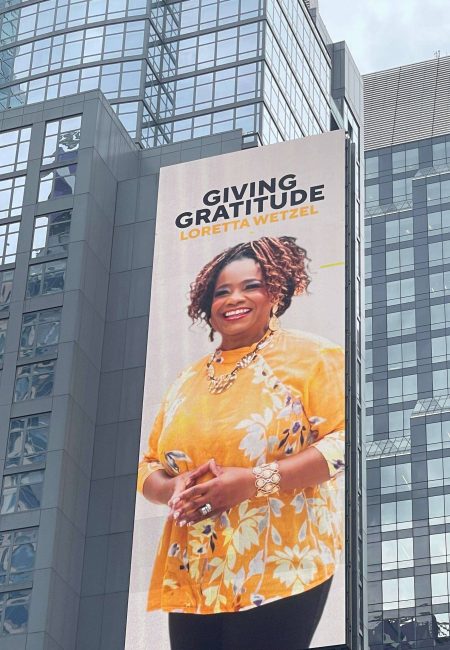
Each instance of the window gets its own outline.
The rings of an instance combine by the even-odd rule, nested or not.
[[[433,496],[428,498],[429,520],[430,526],[435,525],[450,523],[450,494],[441,495]]]
[[[443,572],[441,573],[436,573],[431,575],[432,601],[432,605],[442,603],[448,604],[450,592],[450,572]]]
[[[428,487],[441,487],[450,484],[450,457],[440,457],[442,458],[432,459],[427,461],[428,477]]]
[[[35,399],[50,396],[53,390],[54,376],[56,361],[53,360],[19,366],[16,370],[16,375],[14,393],[14,402],[17,402],[29,399]]]
[[[41,504],[42,492],[44,477],[44,470],[40,470],[6,475],[3,478],[0,506],[0,514],[6,514],[32,510],[40,508]]]
[[[101,20],[141,15],[145,12],[146,4],[145,0],[132,0],[108,3],[104,0],[93,2],[86,0],[74,0],[68,5],[67,0],[58,0],[58,2],[51,2],[39,3],[35,6],[21,6],[20,11],[19,33],[22,39],[28,39],[38,35],[44,34],[67,27],[82,25]],[[17,20],[17,10],[14,9],[4,15],[4,20],[10,22]],[[9,28],[9,37],[5,36],[5,44],[16,39],[16,31]],[[18,4],[18,0],[0,0],[0,7],[7,7],[14,4]],[[8,31],[7,27],[3,26],[4,31]],[[248,0],[249,4],[254,4],[249,0]]]
[[[50,423],[50,414],[40,414],[10,419],[10,423],[6,456],[5,465],[5,469],[15,468],[32,464],[45,462],[46,456]]]
[[[76,164],[73,165],[62,167],[46,172],[41,173],[39,188],[38,202],[49,200],[74,193],[76,169]]]
[[[413,408],[401,410],[395,410],[389,411],[388,419],[389,433],[389,438],[393,438],[397,437],[402,436],[410,431],[410,421],[411,415]]]
[[[33,258],[49,255],[59,255],[67,252],[70,231],[72,210],[65,210],[36,217],[34,228],[33,244],[31,256]]]
[[[384,494],[395,492],[411,491],[411,463],[400,463],[402,464],[381,466],[380,470],[381,474],[381,493]]]
[[[77,160],[80,140],[81,116],[75,116],[50,122],[47,123],[45,135],[43,159],[42,161],[43,165],[54,163],[69,163]]]
[[[58,260],[41,264],[34,264],[29,268],[26,293],[27,297],[33,297],[39,295],[45,295],[62,291],[64,290],[65,275],[66,269],[66,260]]]
[[[372,630],[369,634],[370,647],[379,648],[383,650],[394,648],[401,650],[418,647],[421,642],[420,639],[426,638],[428,641],[432,628],[434,635],[435,626],[431,627],[429,620],[420,615],[409,614],[405,616],[401,616],[402,612],[395,611],[390,617],[383,614],[379,616],[372,616]],[[378,646],[375,644],[382,644]]]
[[[443,233],[450,232],[450,210],[442,210],[444,211],[430,212],[428,214],[428,227],[429,235],[433,235]]]
[[[365,436],[366,440],[372,440],[373,436],[373,416],[366,415],[364,419],[364,428]]]
[[[61,314],[61,308],[56,308],[35,312],[25,313],[23,317],[20,341],[19,356],[21,358],[38,356],[56,353],[59,337]]]
[[[412,536],[407,538],[390,540],[382,542],[382,570],[386,570],[406,568],[413,566],[413,540]]]
[[[38,528],[28,528],[28,529],[0,532],[0,585],[16,585],[22,583],[31,581],[35,560],[38,532]]]
[[[450,533],[442,533],[438,534],[431,534],[429,539],[430,543],[430,556],[431,564],[435,564],[444,563],[450,561]]]
[[[0,320],[0,367],[2,366],[3,362],[3,357],[5,348],[6,336],[8,321],[6,320]]]
[[[29,147],[31,134],[31,128],[24,128],[0,133],[0,174],[5,174],[25,169],[27,164]]]
[[[417,398],[417,374],[405,375],[398,377],[388,379],[388,400],[390,404],[406,401]]]
[[[378,176],[379,172],[379,161],[378,154],[374,156],[366,157],[365,160],[365,175],[366,179],[374,178]]]
[[[430,281],[430,293],[431,297],[436,298],[439,296],[446,296],[450,289],[450,271],[445,271],[440,273],[432,273],[429,275]]]
[[[387,282],[386,286],[387,298],[387,305],[403,304],[409,302],[413,302],[415,299],[415,280],[413,276],[412,278],[407,278],[395,281]]]
[[[448,336],[435,337],[431,339],[432,345],[432,362],[434,363],[448,360],[450,357],[450,335],[446,335]]]
[[[416,341],[403,343],[388,346],[388,370],[397,370],[403,368],[415,366],[417,362],[416,353]]]
[[[413,270],[414,266],[414,248],[411,247],[407,248],[402,248],[386,252],[386,273],[389,274]]]
[[[50,74],[28,81],[24,81],[8,87],[8,95],[3,97],[1,108],[8,108],[65,96],[79,92],[84,92],[96,88],[100,88],[108,99],[124,98],[138,95],[140,90],[140,83],[142,64],[142,60],[130,60],[120,63],[92,66]],[[60,56],[56,63],[60,63]],[[55,47],[55,52],[59,51]],[[22,44],[21,49],[25,48]]]
[[[447,202],[450,200],[450,180],[428,183],[427,188],[427,201],[428,205],[436,205],[440,203]]]
[[[372,285],[366,284],[365,287],[365,305],[366,309],[370,309],[372,306]]]
[[[0,224],[0,265],[15,263],[20,222],[11,222],[13,223]]]
[[[378,206],[379,202],[379,185],[377,184],[366,185],[365,192],[365,201],[367,207],[373,207]]]
[[[373,367],[373,349],[371,348],[366,348],[365,357],[365,363],[366,373],[370,373],[372,371]]]
[[[387,580],[382,580],[383,604],[383,608],[388,610],[414,606],[415,602],[414,577],[408,577],[404,578],[398,578]]]
[[[386,532],[411,528],[412,526],[412,500],[406,500],[381,503],[381,531]]]
[[[136,139],[137,124],[139,111],[139,102],[123,102],[118,104],[112,104],[111,106],[117,115],[132,139]]]
[[[429,266],[433,266],[440,265],[450,262],[450,240],[445,240],[443,241],[435,242],[428,244]]]
[[[140,21],[121,21],[120,23],[92,28],[84,30],[71,30],[66,34],[61,34],[51,37],[38,39],[15,48],[11,47],[8,52],[13,74],[11,78],[16,80],[35,75],[41,74],[50,70],[60,70],[72,66],[89,63],[96,63],[100,60],[138,55],[143,55],[144,22]],[[74,3],[69,6],[72,14],[78,4]],[[42,87],[31,84],[31,88],[37,88]],[[65,10],[60,6],[58,13]],[[21,26],[25,20],[22,18]]]
[[[393,180],[393,202],[396,203],[403,202],[412,199],[412,178],[403,178],[401,179]]]
[[[388,313],[387,316],[387,336],[390,337],[398,336],[411,333],[415,331],[415,309],[401,311]]]
[[[386,233],[386,244],[392,244],[413,239],[413,219],[409,216],[408,218],[398,219],[387,221],[385,225]]]
[[[450,303],[444,303],[446,304],[431,305],[430,309],[431,319],[431,329],[441,329],[448,326],[450,323]]]
[[[255,63],[241,65],[226,69],[177,80],[174,84],[174,103],[168,102],[162,106],[160,102],[159,113],[161,119],[200,110],[208,109],[232,102],[254,99],[260,94],[261,79],[260,66]],[[211,54],[214,58],[214,47]]]
[[[31,589],[27,590],[18,590],[0,593],[0,635],[25,633],[27,629]]]
[[[446,141],[435,143],[432,146],[433,165],[438,166],[447,164],[450,160],[450,140],[446,140]]]
[[[419,160],[418,147],[408,149],[401,151],[396,151],[392,153],[392,170],[394,174],[396,173],[408,171],[416,169],[419,167]]]
[[[14,271],[12,270],[5,270],[0,272],[0,312],[8,307],[10,302],[11,296],[12,286]]]
[[[371,224],[367,222],[364,226],[364,231],[365,247],[366,249],[371,247],[372,243],[372,231]]]
[[[426,423],[426,436],[427,450],[430,451],[437,449],[450,448],[450,423],[449,421]]]
[[[449,391],[450,369],[434,370],[432,374],[433,382],[433,396],[446,395]]]
[[[20,176],[18,177],[0,180],[0,220],[12,217],[20,217],[22,208],[26,176]]]
[[[440,639],[444,640],[449,638],[450,634],[450,615],[447,611],[443,613],[432,613],[436,623],[435,627],[435,631],[433,635],[433,639],[434,637],[438,643]]]

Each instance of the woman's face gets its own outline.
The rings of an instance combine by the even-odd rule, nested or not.
[[[222,335],[222,349],[232,349],[249,345],[261,339],[267,329],[273,304],[268,295],[260,266],[255,260],[248,258],[243,258],[232,262],[222,269],[216,281],[211,308],[211,316],[210,320],[212,327]]]

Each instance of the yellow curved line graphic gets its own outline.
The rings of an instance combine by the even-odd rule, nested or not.
[[[319,268],[321,269],[333,267],[338,266],[344,266],[345,264],[344,260],[339,262],[337,262],[321,265]]]

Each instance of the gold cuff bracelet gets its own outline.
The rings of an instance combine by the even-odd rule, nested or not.
[[[257,491],[256,497],[266,497],[278,492],[279,490],[279,485],[281,478],[277,461],[253,467],[252,471],[255,477],[255,484]]]

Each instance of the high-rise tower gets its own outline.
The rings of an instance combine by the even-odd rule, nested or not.
[[[450,115],[448,99],[450,88],[450,56],[365,75],[366,273],[366,430],[367,452],[369,624],[371,648],[379,650],[390,647],[450,647],[449,575],[450,467],[449,445],[450,415],[449,327],[450,311]]]
[[[295,138],[330,130],[332,113],[340,121],[330,93],[334,51],[322,29],[321,35],[304,0],[221,0],[169,1],[163,0],[85,1],[64,0],[20,3],[4,0],[0,5],[0,109],[14,108],[97,88],[102,90],[132,137],[146,147],[242,128],[248,142],[266,143]]]
[[[311,1],[293,0],[188,0],[182,2],[130,0],[62,0],[26,1],[0,0],[0,242],[0,471],[0,646],[6,650],[123,650],[127,604],[137,460],[141,418],[159,168],[163,166],[344,127],[354,143],[354,172],[358,191],[362,95],[361,79],[344,43],[332,44]],[[358,240],[359,193],[349,198]],[[362,586],[351,595],[355,602],[364,603]],[[359,274],[359,254],[355,254],[354,273]],[[364,632],[353,627],[355,639]],[[354,545],[362,544],[353,530]]]

